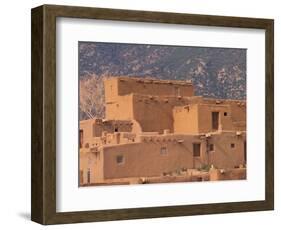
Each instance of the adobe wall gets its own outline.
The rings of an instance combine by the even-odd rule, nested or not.
[[[199,128],[199,132],[209,132],[214,131],[212,128],[212,112],[219,112],[219,125],[221,130],[227,130],[229,131],[234,130],[245,131],[246,129],[246,107],[242,107],[236,103],[228,103],[227,101],[223,104],[214,104],[216,105],[208,104],[199,104],[198,107],[198,116]]]
[[[182,168],[189,168],[200,167],[203,163],[203,153],[201,158],[193,159],[192,144],[184,143],[179,143],[175,141],[158,142],[155,138],[155,142],[147,140],[147,142],[135,143],[104,147],[103,151],[104,153],[104,179],[131,177],[141,177],[160,176],[164,173],[167,173],[171,171],[179,170]],[[124,163],[119,164],[115,161],[118,155],[122,155],[124,158]],[[161,153],[161,147],[166,147],[168,152],[165,154]],[[197,138],[190,137],[190,139],[195,141],[200,142]],[[204,153],[204,145],[202,145],[202,150]]]
[[[141,128],[141,132],[156,132],[163,133],[163,129],[170,129],[173,133],[174,127],[173,108],[176,106],[182,106],[188,103],[189,98],[177,97],[164,97],[148,95],[132,94],[118,97],[116,102],[111,102],[106,104],[106,119],[129,120],[135,120]]]
[[[139,94],[157,96],[175,96],[188,97],[194,95],[194,91],[193,86],[191,82],[174,80],[161,80],[140,78],[128,77],[112,77],[104,80],[105,90],[105,96],[106,102],[115,102],[117,96],[121,96],[131,94]]]
[[[98,119],[93,119],[80,122],[80,130],[83,130],[83,144],[80,149],[80,172],[82,184],[88,183],[88,172],[90,168],[90,183],[102,183],[106,179],[114,179],[132,177],[158,177],[170,172],[182,169],[198,169],[207,165],[213,165],[217,168],[232,169],[246,163],[244,154],[246,139],[246,101],[232,100],[219,100],[193,96],[193,87],[190,83],[175,81],[162,81],[148,79],[122,78],[118,77],[105,80],[106,120]],[[212,112],[219,112],[219,125],[218,130],[212,130]],[[194,156],[193,149],[193,143],[201,143],[200,156]],[[124,158],[124,162],[118,164],[116,160],[121,154]],[[168,151],[163,154],[163,147]],[[213,144],[213,151],[209,148]]]
[[[120,132],[131,132],[132,130],[133,123],[129,120],[105,120],[101,122],[96,122],[93,126],[93,136],[95,137],[101,137],[103,132],[109,133]]]
[[[145,177],[158,176],[184,169],[199,169],[207,165],[214,165],[215,168],[226,169],[232,169],[245,164],[244,147],[244,143],[246,140],[246,133],[226,132],[213,134],[209,136],[203,135],[177,135],[173,134],[161,135],[150,135],[146,134],[138,136],[132,136],[136,140],[127,142],[123,136],[120,143],[116,143],[114,138],[112,142],[108,136],[107,143],[100,147],[92,148],[86,148],[80,149],[80,169],[83,173],[83,178],[84,184],[87,183],[87,172],[90,168],[91,176],[91,183],[97,183],[102,182],[106,179],[124,178],[131,177]],[[201,143],[200,156],[193,156],[193,143]],[[118,155],[123,155],[123,163],[117,163],[116,159]],[[213,144],[213,151],[210,150],[210,144]],[[166,151],[162,152],[161,148],[165,147]],[[120,133],[109,134],[115,136]]]
[[[193,89],[188,91],[189,84],[181,86],[181,84],[167,83],[169,81],[162,81],[165,83],[156,83],[157,81],[146,80],[130,78],[112,78],[105,80],[106,90],[106,119],[130,120],[134,120],[139,124],[141,132],[156,132],[163,133],[163,129],[169,129],[173,132],[180,133],[200,133],[216,131],[212,129],[212,121],[211,112],[219,112],[219,117],[220,129],[225,130],[246,130],[246,102],[238,100],[228,100],[210,99],[197,96],[187,97],[185,96],[193,94]],[[174,86],[179,87],[188,87],[182,92],[187,92],[184,97],[174,95]],[[173,108],[179,106],[186,106],[182,111],[184,113],[179,113],[180,108]],[[142,85],[147,87],[141,88]]]
[[[219,112],[219,129],[222,130],[235,130],[235,129],[232,123],[231,114],[231,109],[229,105],[221,104],[223,105],[217,104],[200,104],[197,106],[198,110],[198,132],[203,133],[215,131],[217,131],[212,128],[212,112]]]
[[[173,107],[186,104],[188,100],[187,98],[175,97],[159,97],[153,96],[133,95],[133,119],[137,121],[140,125],[143,132],[156,132],[163,133],[164,129],[169,129],[172,133],[174,130]]]
[[[239,180],[246,179],[246,168],[240,168],[238,169],[232,169],[224,170],[214,169],[210,170],[210,179],[211,181],[226,180]]]
[[[97,148],[93,150],[84,148],[85,149],[80,149],[79,168],[80,172],[79,173],[80,177],[79,178],[79,184],[80,186],[88,184],[88,171],[90,174],[90,184],[93,183],[98,183],[103,181],[104,180],[103,169],[103,153],[102,155],[99,149]]]
[[[105,99],[105,103],[111,102],[115,102],[117,97],[118,95],[119,97],[118,86],[118,79],[116,78],[108,78],[104,80],[104,87]]]
[[[222,127],[220,127],[224,130],[236,130],[245,131],[246,129],[246,102],[247,101],[243,100],[216,99],[204,98],[200,104],[199,109],[201,108],[201,112],[198,114],[202,117],[204,117],[204,113],[205,114],[214,111],[215,113],[216,109],[220,114],[220,119]],[[208,129],[205,125],[205,121],[204,123],[203,121],[201,127],[202,131]],[[210,116],[207,117],[210,119]],[[204,118],[201,118],[202,119],[204,120]],[[208,124],[210,124],[209,121]]]
[[[173,120],[174,132],[177,133],[189,133],[194,134],[198,133],[199,129],[198,112],[198,105],[196,104],[192,104],[190,105],[175,107],[173,110]]]
[[[126,132],[115,132],[113,133],[109,133],[103,134],[105,135],[100,138],[102,140],[102,144],[98,146],[105,145],[113,145],[122,144],[131,143],[139,141],[139,137],[134,133]]]
[[[133,128],[133,122],[129,120],[112,120],[92,119],[88,119],[90,120],[85,120],[80,122],[80,132],[82,129],[83,133],[83,146],[86,144],[91,144],[89,143],[95,142],[95,143],[99,140],[97,139],[93,140],[93,138],[102,136],[105,131],[105,133],[124,132],[132,132]]]
[[[190,169],[195,168],[200,168],[206,165],[213,165],[217,168],[221,168],[225,169],[238,167],[240,165],[245,163],[244,154],[244,146],[245,134],[239,136],[234,132],[229,133],[223,133],[206,138],[205,135],[172,135],[140,136],[141,143],[122,144],[103,147],[104,161],[104,178],[106,179],[132,177],[141,177],[160,176],[171,171],[175,171],[184,168]],[[193,143],[201,143],[201,152],[200,157],[193,157]],[[120,164],[116,163],[116,158],[120,155],[124,156],[124,163]],[[167,148],[167,154],[162,154],[161,150],[162,146]],[[209,144],[214,144],[214,151],[208,151]],[[235,148],[231,147],[233,143]]]
[[[213,129],[212,124],[212,112],[219,112],[219,125],[218,130],[239,131],[246,131],[246,105],[241,101],[237,101],[219,100],[221,101],[210,99],[212,100],[206,100],[194,99],[190,98],[189,104],[180,107],[176,107],[173,109],[174,129],[175,133],[204,133],[218,131]]]
[[[242,101],[240,102],[232,103],[230,104],[231,110],[231,115],[234,127],[235,127],[235,130],[241,130],[246,131],[246,121],[247,117],[246,108],[246,103]]]
[[[110,102],[106,102],[106,112],[105,110],[106,115],[106,119],[112,120],[116,119],[117,120],[128,120],[133,119],[133,96],[132,94],[128,94],[130,95],[118,96],[116,97],[114,101]]]
[[[212,135],[209,139],[209,144],[214,144],[214,149],[213,151],[209,151],[208,156],[209,156],[207,160],[209,165],[213,165],[217,168],[229,169],[230,168],[239,167],[239,165],[243,165],[246,164],[244,153],[244,142],[246,142],[246,134],[244,133],[238,136],[236,132],[226,132],[228,133],[216,134]]]
[[[87,143],[91,142],[91,140],[93,136],[93,126],[96,122],[96,119],[88,119],[90,120],[86,120],[80,121],[79,125],[79,129],[80,131],[83,130],[82,146],[83,146]]]
[[[180,105],[184,105],[188,100],[187,96],[193,96],[193,88],[192,84],[188,82],[178,81],[153,80],[130,78],[121,78],[116,77],[114,78],[110,78],[105,80],[106,116],[107,119],[115,119],[122,120],[126,119],[135,120],[139,125],[142,132],[154,131],[162,133],[164,129],[169,129],[173,132],[173,115],[172,111],[174,106]]]

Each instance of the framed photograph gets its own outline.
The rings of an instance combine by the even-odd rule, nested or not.
[[[274,210],[274,41],[274,20],[268,19],[248,18],[110,9],[51,5],[44,5],[32,9],[32,187],[31,220],[43,224],[54,224],[99,221],[179,216],[268,210]]]

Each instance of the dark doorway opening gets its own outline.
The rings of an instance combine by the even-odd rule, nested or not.
[[[83,144],[83,130],[79,130],[79,147],[82,148]]]
[[[201,144],[199,143],[193,143],[193,156],[196,157],[200,157],[201,149]]]
[[[219,126],[219,112],[212,112],[212,129],[214,130],[218,130]]]
[[[88,169],[87,174],[87,182],[89,185],[91,181],[91,177],[90,179],[91,176],[91,172],[90,169]]]

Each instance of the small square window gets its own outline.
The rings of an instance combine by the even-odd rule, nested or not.
[[[161,147],[160,152],[161,155],[166,155],[168,152],[167,147]]]
[[[116,158],[116,162],[117,164],[121,164],[124,163],[124,157],[122,155],[118,155]]]
[[[231,148],[235,148],[235,144],[233,143],[231,143]]]
[[[214,151],[214,144],[210,144],[209,147],[209,151]]]
[[[224,112],[224,116],[227,116],[227,112]]]

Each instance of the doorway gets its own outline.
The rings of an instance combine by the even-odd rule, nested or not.
[[[212,129],[214,130],[218,130],[219,126],[219,112],[212,112]]]

